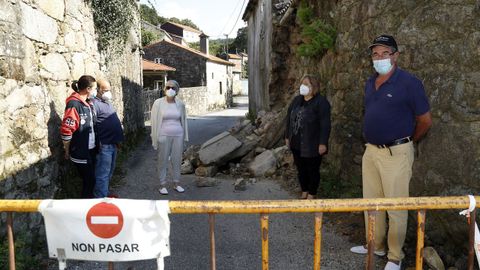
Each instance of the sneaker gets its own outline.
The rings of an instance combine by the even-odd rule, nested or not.
[[[351,252],[358,254],[366,254],[368,253],[368,249],[364,246],[362,245],[360,246],[355,246],[350,249]],[[374,254],[378,256],[385,256],[386,254],[386,252],[381,250],[377,251],[374,251]]]
[[[164,187],[163,187],[158,190],[160,194],[164,195],[168,195],[168,190]]]
[[[399,264],[393,263],[395,262],[388,261],[384,269],[385,270],[400,270],[401,268],[401,262],[400,260]]]
[[[182,193],[185,191],[183,187],[182,189],[182,187],[178,185],[174,188],[177,192]]]

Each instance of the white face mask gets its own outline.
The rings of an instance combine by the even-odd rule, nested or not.
[[[301,85],[299,90],[301,95],[305,96],[309,94],[310,92],[310,91],[309,87],[303,84]]]
[[[90,92],[90,97],[96,97],[97,93],[97,89],[96,88],[92,88],[92,90]]]
[[[108,92],[103,93],[101,97],[105,102],[111,102],[113,98],[112,93],[110,91],[106,91]]]
[[[166,96],[170,97],[174,97],[176,95],[176,91],[172,89],[168,89],[166,92]]]
[[[373,60],[373,66],[376,71],[377,72],[381,75],[384,75],[391,71],[392,67],[391,60],[390,58],[386,58],[386,59],[377,60]]]

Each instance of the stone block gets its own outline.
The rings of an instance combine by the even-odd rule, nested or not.
[[[201,147],[199,154],[200,159],[203,164],[208,165],[214,163],[219,163],[216,165],[221,165],[221,163],[228,161],[232,153],[243,144],[239,141],[228,132],[223,132],[204,143]]]
[[[38,66],[33,63],[38,63],[38,56],[37,56],[33,42],[29,39],[27,38],[23,38],[23,40],[24,56],[22,60],[22,64],[25,76],[25,80],[28,82],[34,82],[38,83],[40,80],[38,70]]]
[[[194,169],[190,161],[189,160],[185,160],[182,162],[181,169],[181,174],[190,174],[194,172]]]
[[[245,191],[247,189],[246,186],[247,181],[243,178],[241,178],[237,179],[234,183],[234,189],[240,191]]]
[[[84,74],[86,74],[85,71],[85,64],[84,60],[85,56],[84,53],[80,53],[82,52],[78,53],[74,53],[72,56],[72,60],[71,61],[72,65],[71,76],[74,78],[78,78]]]
[[[429,266],[431,269],[436,270],[445,270],[445,266],[444,266],[443,262],[440,257],[436,251],[433,247],[425,247],[424,250],[424,257],[425,261]]]
[[[213,187],[217,185],[218,185],[218,180],[214,178],[208,177],[197,177],[197,179],[195,181],[195,185],[198,187]]]
[[[58,36],[58,26],[55,20],[48,16],[44,13],[40,11],[29,6],[22,2],[20,2],[22,13],[22,28],[23,34],[29,38],[48,44],[53,44],[56,40]]]
[[[212,177],[216,175],[218,171],[218,168],[215,166],[201,166],[195,169],[195,175],[205,177]]]
[[[264,174],[268,171],[273,168],[276,168],[277,160],[275,156],[273,151],[269,150],[267,150],[262,153],[254,158],[254,160],[249,163],[248,167],[251,173],[255,176],[264,176]]]
[[[68,65],[65,59],[61,54],[55,53],[51,53],[40,57],[40,61],[43,67],[48,73],[44,73],[44,76],[49,76],[47,77],[56,80],[68,80],[70,77],[70,70]]]
[[[65,10],[64,0],[36,0],[37,3],[44,12],[51,17],[52,17],[60,21],[63,21],[64,17],[64,8]]]

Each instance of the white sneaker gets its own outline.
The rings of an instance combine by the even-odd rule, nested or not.
[[[158,190],[160,194],[164,195],[168,195],[168,189],[167,191],[166,187],[163,187]]]
[[[350,249],[351,252],[358,254],[366,254],[368,253],[368,249],[364,247],[366,246],[361,245],[359,246],[355,246]],[[377,251],[374,251],[374,254],[378,256],[385,256],[386,254],[386,252],[381,250]]]
[[[401,268],[401,260],[398,265],[390,261],[389,260],[384,269],[385,270],[400,270]]]
[[[185,191],[183,187],[182,189],[182,187],[178,185],[174,188],[177,192],[182,193]]]

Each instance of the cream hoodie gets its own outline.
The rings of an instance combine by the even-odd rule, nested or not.
[[[151,133],[152,145],[155,150],[159,149],[158,148],[158,137],[159,137],[158,133],[162,123],[164,111],[167,104],[166,96],[156,100],[153,105],[151,111]],[[181,124],[183,128],[184,132],[184,141],[188,141],[188,127],[186,119],[186,112],[185,105],[179,98],[175,98],[176,105],[180,112],[181,116]]]

